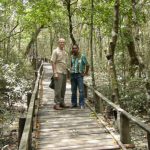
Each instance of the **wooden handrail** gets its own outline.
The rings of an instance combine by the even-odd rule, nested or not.
[[[86,83],[84,83],[85,89],[85,93],[87,93],[89,92],[87,92],[88,88],[92,90],[98,99],[98,100],[95,101],[99,101],[101,102],[99,108],[101,114],[103,109],[100,107],[104,107],[102,105],[102,101],[106,101],[104,102],[106,103],[118,112],[116,113],[120,115],[120,139],[123,144],[129,144],[131,143],[130,132],[129,134],[130,130],[129,124],[130,122],[131,121],[137,125],[145,131],[147,132],[148,149],[149,150],[150,150],[150,127],[142,122],[142,121],[131,115],[127,112],[121,108],[117,105],[112,102],[104,96],[99,92],[91,87]],[[87,94],[86,95],[86,97],[88,97]]]
[[[34,89],[32,93],[32,94],[28,110],[26,118],[26,120],[22,136],[19,147],[19,150],[29,150],[33,148],[31,148],[32,142],[32,135],[33,123],[34,111],[35,105],[35,101],[37,97],[39,86],[39,81],[42,74],[43,68],[43,64],[42,62],[37,72],[36,73],[36,79]]]

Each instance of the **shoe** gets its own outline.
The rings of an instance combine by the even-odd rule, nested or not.
[[[55,104],[53,108],[56,110],[62,110],[64,108],[60,107],[60,105],[56,104],[56,106]]]
[[[65,104],[60,104],[60,107],[65,108],[69,108],[71,107]]]
[[[71,108],[77,108],[77,105],[72,105]]]
[[[80,106],[80,109],[85,109],[85,107],[84,106]]]

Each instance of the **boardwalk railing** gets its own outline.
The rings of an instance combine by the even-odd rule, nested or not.
[[[143,123],[139,120],[118,106],[113,103],[104,96],[101,93],[89,86],[85,83],[84,82],[85,90],[85,96],[88,100],[88,91],[89,89],[93,91],[94,92],[95,104],[95,109],[97,113],[103,113],[104,109],[104,104],[110,106],[114,109],[115,109],[117,113],[117,117],[120,118],[119,121],[119,127],[118,127],[120,130],[120,141],[124,144],[131,144],[130,126],[130,121],[131,121],[137,125],[147,133],[147,140],[148,146],[148,150],[150,150],[150,127],[147,125]]]
[[[32,95],[30,101],[27,114],[25,123],[23,132],[21,140],[19,146],[19,150],[29,150],[33,148],[31,148],[32,142],[32,135],[33,125],[33,121],[35,106],[35,102],[37,98],[39,87],[39,83],[43,70],[43,64],[42,62],[37,72],[35,72],[36,79],[33,91],[32,90]]]

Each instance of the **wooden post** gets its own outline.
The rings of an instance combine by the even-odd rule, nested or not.
[[[147,132],[147,136],[148,146],[148,150],[150,150],[150,133]]]
[[[120,141],[124,144],[131,144],[130,130],[129,123],[129,119],[122,113],[120,113]]]
[[[18,136],[18,147],[19,147],[22,135],[23,132],[26,119],[25,117],[20,117],[19,119],[19,123]]]
[[[29,107],[31,98],[32,94],[33,93],[29,92],[27,94],[27,110]]]
[[[36,62],[37,64],[36,60],[37,62],[36,58],[33,58],[32,60],[32,64],[35,71],[37,67],[37,65]]]
[[[43,69],[43,65],[41,66],[40,75],[42,75]],[[43,62],[43,61],[42,60],[42,62]]]
[[[42,60],[38,58],[37,61],[37,70],[38,70],[42,62]]]
[[[101,98],[99,98],[100,110],[99,108],[100,112],[98,113],[103,113],[104,108],[103,107],[103,102]]]
[[[94,99],[95,103],[95,109],[96,113],[100,113],[100,105],[99,96],[95,93],[94,92],[94,97],[95,101]]]
[[[33,120],[31,126],[32,130],[31,128],[29,135],[30,133],[29,137],[28,142],[28,150],[32,150],[32,137],[33,125]]]
[[[88,98],[87,90],[88,90],[86,85],[84,83],[84,97],[87,98]]]
[[[35,77],[36,79],[38,75],[38,71],[35,71]]]
[[[36,93],[35,95],[35,99],[38,99],[38,95],[39,91],[40,80],[39,80]]]

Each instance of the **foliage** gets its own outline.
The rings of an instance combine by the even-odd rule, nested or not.
[[[15,103],[20,102],[22,99],[22,95],[27,91],[31,89],[31,86],[33,78],[32,68],[31,68],[30,64],[23,59],[20,58],[17,63],[10,62],[9,64],[6,64],[3,59],[0,59],[0,65],[1,69],[0,74],[0,79],[1,101],[0,99],[2,106],[1,104],[1,109],[2,115],[0,118],[5,116],[5,117],[7,116],[2,113],[7,113],[7,110],[11,111],[11,109]]]
[[[126,110],[130,112],[135,115],[136,114],[145,114],[146,112],[147,99],[146,98],[145,83],[141,78],[136,78],[132,79],[128,79],[128,82],[126,83],[126,87],[121,89],[120,91],[121,93],[121,97],[122,107]],[[124,87],[122,86],[120,85],[120,87]]]

